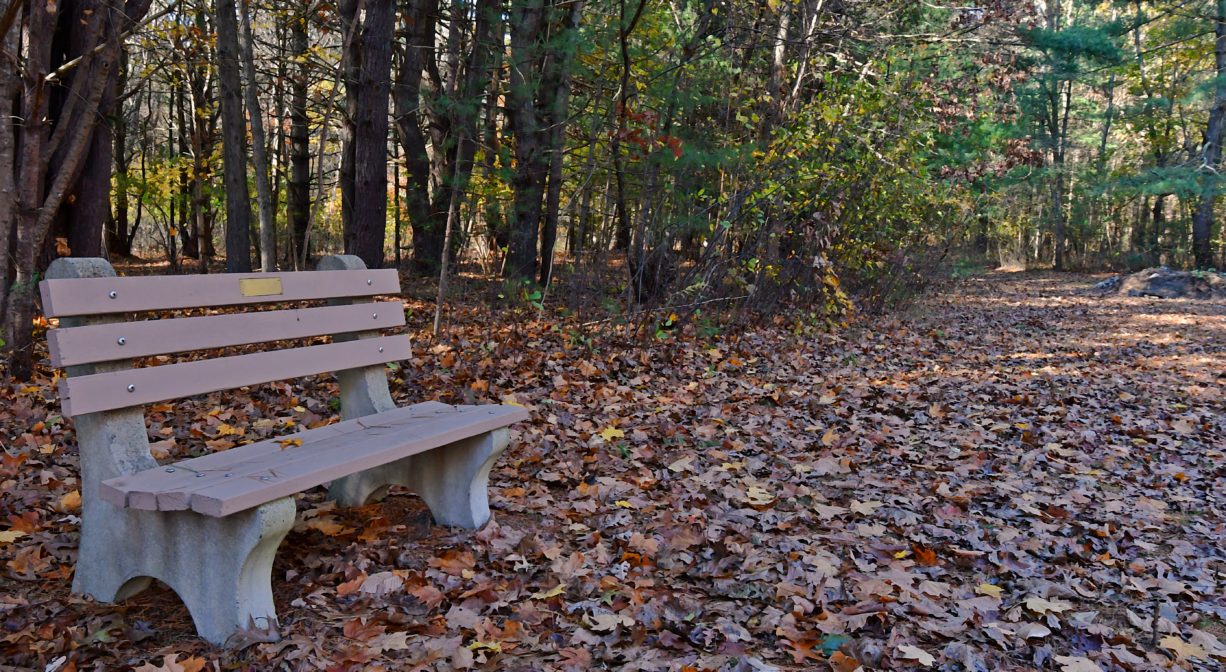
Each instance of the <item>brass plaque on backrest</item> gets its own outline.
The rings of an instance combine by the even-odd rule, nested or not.
[[[270,277],[268,278],[252,278],[240,280],[240,290],[242,295],[247,297],[266,296],[274,296],[283,294],[282,283],[280,277]]]

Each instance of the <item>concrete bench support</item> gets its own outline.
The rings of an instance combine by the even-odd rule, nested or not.
[[[275,633],[277,622],[271,589],[271,568],[277,547],[292,527],[296,510],[292,498],[283,498],[237,515],[215,519],[188,512],[163,513],[122,509],[101,499],[98,486],[106,479],[158,467],[149,449],[143,406],[76,416],[75,423],[80,459],[82,498],[81,534],[73,591],[106,602],[121,601],[146,589],[155,578],[169,585],[185,603],[202,638],[221,646],[237,630],[262,629]],[[115,274],[107,263],[90,259],[58,259],[48,269],[48,278],[110,277]],[[69,376],[125,369],[127,361],[69,367]],[[61,326],[81,325],[84,320],[63,317]]]
[[[504,428],[430,451],[405,458],[334,481],[329,488],[329,497],[346,506],[360,506],[383,497],[391,485],[403,485],[414,491],[426,502],[436,523],[471,529],[482,527],[490,518],[488,499],[488,475],[493,465],[508,443],[509,431]]]

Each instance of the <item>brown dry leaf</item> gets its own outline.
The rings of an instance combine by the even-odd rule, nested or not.
[[[1208,653],[1205,649],[1198,645],[1188,642],[1177,636],[1171,635],[1162,638],[1159,642],[1160,646],[1173,652],[1181,659],[1192,658],[1196,658],[1204,660],[1208,660]]]
[[[1101,667],[1096,663],[1088,658],[1081,656],[1060,656],[1058,655],[1053,658],[1060,665],[1061,672],[1103,672]]]
[[[72,513],[81,510],[81,495],[79,490],[72,490],[61,497],[58,502],[57,510],[64,513]]]
[[[133,672],[200,672],[208,662],[205,659],[193,656],[180,661],[178,659],[178,654],[168,654],[163,657],[163,662],[161,666],[155,666],[151,663],[146,663],[138,667],[134,668]]]
[[[915,646],[909,645],[900,645],[897,650],[902,659],[914,661],[925,667],[931,667],[936,661],[935,657],[926,651]]]

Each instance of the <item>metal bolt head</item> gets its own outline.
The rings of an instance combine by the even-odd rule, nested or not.
[[[118,295],[116,291],[112,290],[108,293],[108,297],[111,299],[116,299]]]
[[[378,319],[378,313],[372,313],[372,319]]]
[[[126,338],[121,336],[117,340],[117,345],[122,346],[126,345]]]
[[[168,467],[164,470],[168,473],[173,473],[176,471],[175,468],[171,467]]]
[[[233,474],[231,473],[226,473],[222,476],[225,478],[229,478],[233,476]]]
[[[365,283],[369,286],[373,285],[373,280],[371,279],[367,279]]]
[[[136,388],[134,384],[129,384],[126,389],[129,393],[133,393],[134,392]]]
[[[201,478],[205,476],[206,474],[202,472],[199,472],[195,474],[196,479],[197,478]]]
[[[269,481],[270,479],[270,477],[265,475],[266,476],[260,476],[259,479],[261,481]]]
[[[381,346],[378,348],[378,352],[382,353],[383,351],[384,353],[384,348],[385,347]]]

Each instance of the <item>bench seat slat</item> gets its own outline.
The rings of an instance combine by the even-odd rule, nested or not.
[[[411,357],[409,338],[401,335],[263,352],[144,368],[139,368],[67,378],[59,383],[62,408],[66,415],[73,416],[140,405],[274,381],[381,364]]]
[[[151,469],[133,475],[114,478],[100,484],[101,497],[115,505],[147,510],[189,510],[215,517],[226,516],[373,467],[494,430],[527,419],[526,409],[509,405],[457,406],[426,402],[285,437],[303,440],[303,445],[284,447],[281,439],[265,441],[177,463],[171,467]]]
[[[359,271],[316,271],[168,276],[50,279],[39,283],[43,307],[46,317],[62,317],[263,303],[372,296],[399,293],[399,279],[395,268]]]
[[[326,335],[398,327],[406,324],[401,302],[377,302],[357,304],[103,324],[57,329],[47,332],[52,365],[58,368],[93,363]]]

